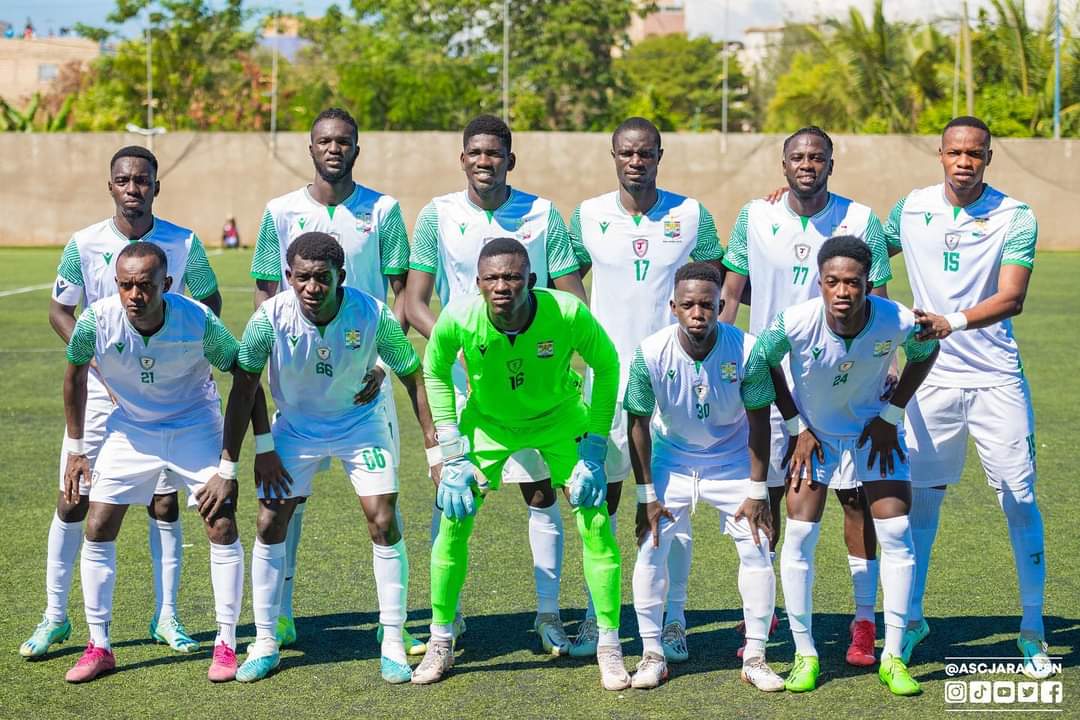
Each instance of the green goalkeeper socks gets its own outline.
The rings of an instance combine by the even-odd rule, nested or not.
[[[438,534],[431,550],[431,589],[432,623],[445,625],[453,623],[457,609],[459,596],[467,576],[468,564],[468,541],[474,526],[476,515],[462,519],[452,520],[442,517]],[[481,499],[477,498],[478,506]]]
[[[587,585],[595,607],[598,627],[602,629],[615,629],[619,628],[621,575],[621,558],[615,537],[612,531],[606,503],[597,508],[578,507],[573,510],[583,543],[583,569]]]

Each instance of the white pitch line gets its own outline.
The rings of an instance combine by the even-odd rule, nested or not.
[[[53,287],[51,283],[42,284],[22,287],[4,291],[0,291],[0,297],[6,297],[45,289]]]

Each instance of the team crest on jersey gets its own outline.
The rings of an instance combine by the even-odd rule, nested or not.
[[[675,241],[681,237],[681,221],[675,220],[673,219],[669,220],[665,219],[663,225],[664,237]]]
[[[317,348],[317,355],[321,360],[325,361],[329,358],[330,354],[330,348],[323,346]]]
[[[721,379],[729,383],[738,381],[737,373],[738,367],[736,363],[732,361],[728,361],[723,363],[720,368],[721,374]]]
[[[632,241],[633,250],[637,257],[642,258],[647,254],[649,242],[647,238],[637,238]]]
[[[542,341],[537,343],[537,358],[548,358],[553,356],[554,352],[554,344],[552,340]]]
[[[854,361],[844,361],[839,366],[839,372],[844,373],[850,371],[854,364]]]
[[[699,384],[694,387],[695,392],[699,400],[703,400],[707,399],[709,387],[705,384]]]
[[[352,349],[357,349],[361,344],[361,332],[357,329],[348,329],[344,335],[345,344]]]
[[[958,247],[960,239],[960,234],[958,233],[951,232],[945,234],[944,239],[945,246],[949,251],[954,250]]]
[[[884,340],[886,341],[875,342],[873,350],[873,355],[876,357],[884,356],[890,353],[892,348],[892,340]]]
[[[507,361],[508,370],[512,373],[518,373],[521,369],[523,365],[523,359],[514,359]]]
[[[155,359],[151,357],[145,356],[141,356],[139,360],[141,367],[145,370],[150,370],[154,367]]]
[[[373,227],[372,214],[369,212],[361,214],[357,219],[356,230],[358,232],[370,233]]]
[[[811,248],[809,244],[803,243],[798,243],[793,246],[793,251],[796,258],[799,262],[804,262],[810,257]]]

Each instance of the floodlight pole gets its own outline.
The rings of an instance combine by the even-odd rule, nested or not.
[[[277,85],[279,44],[280,40],[280,12],[276,10],[272,54],[271,83],[270,133],[270,146],[272,155],[276,153],[277,108]]]
[[[728,83],[728,49],[729,43],[728,39],[729,19],[729,0],[725,0],[724,7],[724,18],[723,31],[724,35],[722,53],[722,115],[721,119],[722,125],[721,152],[727,153],[728,113],[728,96],[729,92]]]
[[[154,128],[153,115],[153,96],[152,73],[152,46],[151,19],[148,9],[146,33],[146,67],[147,87],[146,106],[147,104],[146,119],[146,128]],[[153,133],[147,136],[148,149],[153,150]]]
[[[972,43],[971,32],[968,23],[968,5],[966,0],[962,4],[962,36],[965,40],[964,47],[965,80],[966,100],[966,114],[970,116],[974,114],[974,87],[972,62]]]
[[[1054,79],[1053,139],[1060,139],[1061,124],[1060,122],[1061,100],[1060,68],[1061,56],[1061,33],[1060,0],[1055,0],[1055,38]]]
[[[510,26],[510,0],[504,0],[503,5],[503,30],[502,53],[503,64],[502,71],[502,118],[505,123],[509,124],[509,61],[510,53],[509,48]]]

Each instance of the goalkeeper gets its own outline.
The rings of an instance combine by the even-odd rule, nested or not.
[[[597,656],[604,688],[617,691],[630,687],[618,637],[621,577],[620,555],[606,509],[605,455],[616,402],[619,370],[616,348],[584,304],[570,293],[536,288],[525,246],[511,238],[495,238],[482,247],[477,266],[478,296],[460,297],[445,308],[433,328],[424,358],[424,375],[440,447],[429,450],[429,463],[443,466],[436,501],[444,516],[431,556],[432,634],[425,657],[412,676],[415,684],[439,682],[454,664],[452,625],[459,596],[467,574],[468,543],[485,491],[498,488],[504,463],[515,452],[528,448],[538,449],[551,471],[551,486],[566,489],[583,543],[584,569],[588,587],[595,602],[600,633]],[[459,419],[450,371],[461,354],[471,389]],[[574,351],[592,368],[595,377],[591,409],[582,402],[581,377],[570,367]]]

